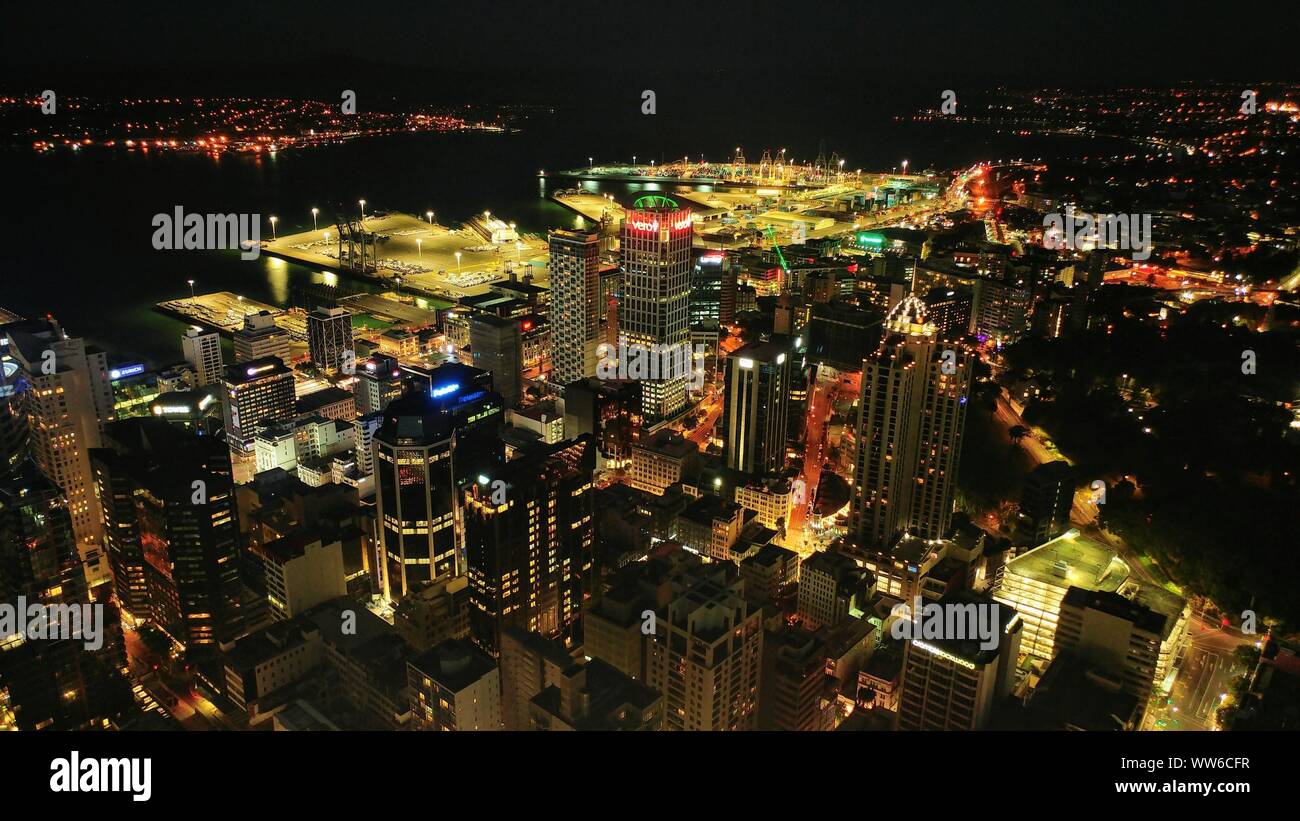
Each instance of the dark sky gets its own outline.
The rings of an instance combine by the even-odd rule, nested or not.
[[[817,0],[664,0],[573,2],[349,0],[178,2],[29,2],[8,7],[0,42],[6,70],[0,86],[57,80],[140,86],[246,85],[254,77],[272,86],[335,73],[325,84],[332,88],[351,74],[375,71],[399,84],[418,81],[433,89],[482,83],[485,89],[515,88],[519,97],[562,84],[648,82],[660,77],[723,76],[728,83],[786,84],[785,78],[829,77],[840,83],[1005,82],[1026,86],[1087,83],[1135,85],[1179,79],[1296,80],[1294,3],[1171,2],[1140,0],[1064,2]],[[387,73],[378,65],[421,70]]]

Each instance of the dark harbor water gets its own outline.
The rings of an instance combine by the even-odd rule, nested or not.
[[[157,301],[188,295],[191,278],[199,291],[227,290],[282,307],[291,304],[295,287],[327,281],[324,271],[266,257],[245,261],[236,252],[157,251],[151,245],[153,215],[183,206],[187,213],[260,213],[267,234],[266,216],[277,215],[281,235],[311,228],[313,207],[321,208],[321,220],[366,198],[368,211],[435,212],[440,223],[453,224],[487,208],[531,233],[575,224],[575,215],[549,200],[537,170],[582,167],[591,155],[599,162],[704,155],[712,160],[729,157],[740,134],[761,135],[741,142],[748,159],[756,162],[765,148],[785,147],[790,158],[812,160],[824,140],[826,157],[837,151],[849,168],[888,170],[907,157],[911,170],[958,167],[982,159],[1046,156],[1083,148],[1077,140],[983,136],[970,126],[922,127],[881,115],[877,123],[838,124],[829,137],[799,114],[769,117],[745,127],[729,117],[655,121],[653,130],[640,121],[605,122],[596,118],[551,113],[530,118],[514,133],[459,132],[358,140],[332,146],[258,156],[206,156],[97,149],[39,154],[24,149],[0,150],[0,179],[7,181],[4,205],[9,231],[0,306],[26,316],[55,315],[70,332],[107,348],[114,362],[142,360],[154,367],[180,360],[183,322],[154,310]],[[621,198],[639,186],[599,184],[592,188]],[[330,277],[346,289],[374,290],[369,284],[344,277]],[[573,180],[551,179],[548,185],[572,188]]]

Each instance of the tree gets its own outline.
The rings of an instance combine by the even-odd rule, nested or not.
[[[1031,430],[1022,425],[1015,425],[1010,428],[1008,432],[1012,442],[1015,446],[1020,446],[1023,439],[1027,437],[1031,436]]]

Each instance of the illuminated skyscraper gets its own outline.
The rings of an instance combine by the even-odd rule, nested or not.
[[[236,364],[270,356],[278,357],[285,363],[290,362],[290,341],[287,331],[277,326],[274,316],[268,310],[245,315],[243,327],[235,330],[233,335],[234,351],[234,360]]]
[[[501,631],[510,625],[571,643],[580,638],[576,630],[581,611],[584,585],[591,585],[593,534],[593,477],[596,451],[593,437],[585,436],[527,454],[479,477],[465,492],[464,524],[471,605],[470,618],[473,639],[488,652],[499,653]]]
[[[331,372],[339,370],[343,363],[344,351],[353,352],[353,337],[352,320],[350,312],[342,308],[317,308],[308,315],[308,341],[311,361],[319,369]]]
[[[182,347],[185,359],[194,368],[197,375],[197,386],[202,387],[219,383],[222,377],[223,361],[219,335],[216,331],[206,332],[198,327],[190,327],[182,338]]]
[[[692,262],[691,255],[693,232],[690,210],[665,197],[641,197],[626,213],[621,236],[623,283],[623,300],[619,308],[620,345],[680,349],[689,347],[689,311]],[[675,417],[686,405],[688,373],[679,373],[666,378],[646,379],[642,382],[642,415],[651,423]]]
[[[552,296],[551,315],[553,348],[551,381],[562,385],[595,375],[602,306],[600,300],[599,235],[593,232],[553,230],[549,233],[549,267]]]
[[[395,602],[422,581],[437,581],[464,574],[463,539],[456,526],[461,518],[461,489],[481,474],[490,473],[504,458],[499,432],[503,417],[501,397],[485,388],[490,376],[481,370],[460,365],[446,365],[432,371],[430,389],[411,392],[389,404],[374,440],[374,470],[384,596]]]
[[[865,548],[885,549],[903,532],[929,539],[941,538],[949,527],[956,487],[956,472],[971,376],[971,358],[960,346],[936,342],[936,327],[925,320],[925,303],[910,295],[888,313],[879,349],[863,362],[858,427],[858,456],[852,491],[851,528]]]
[[[785,444],[790,381],[789,343],[772,341],[751,343],[735,351],[727,360],[726,371],[724,420],[725,460],[727,467],[750,475],[775,475],[784,468],[786,451]]]

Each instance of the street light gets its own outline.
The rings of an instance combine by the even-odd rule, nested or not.
[[[364,222],[365,215],[364,212],[366,201],[365,199],[360,199],[359,203],[361,211],[361,221]]]
[[[427,220],[431,226],[432,222],[433,211],[429,209],[426,213]]]
[[[195,281],[196,280],[192,279],[187,280],[187,281],[191,288],[192,300],[196,299],[195,292],[194,287],[195,289]]]
[[[317,216],[319,212],[318,208],[312,207],[311,211],[313,218],[313,230],[317,230],[318,227],[317,222]]]
[[[460,270],[462,253],[460,251],[456,251],[454,255],[456,259],[457,265],[457,271],[459,272]]]
[[[417,238],[416,243],[417,241],[417,257],[422,259],[422,239]]]
[[[908,163],[907,159],[902,160],[902,174],[906,175]]]
[[[277,217],[273,216],[269,217],[273,233],[273,240],[277,239],[276,234],[276,229]]]
[[[329,234],[328,230],[323,232],[324,241],[327,242],[329,241]]]

